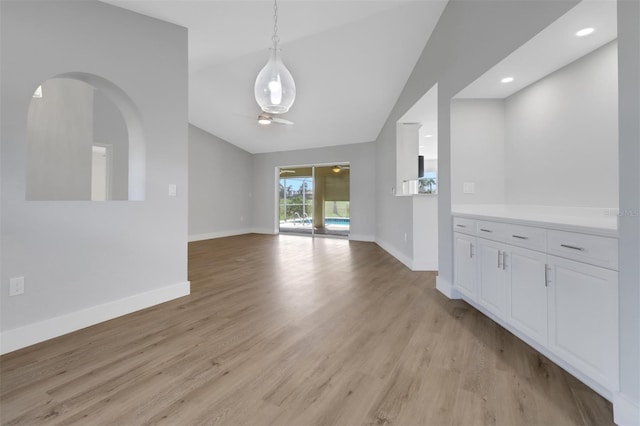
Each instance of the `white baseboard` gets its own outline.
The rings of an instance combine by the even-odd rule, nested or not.
[[[273,229],[265,228],[254,228],[249,232],[257,234],[263,234],[274,235],[278,233]]]
[[[450,299],[460,299],[461,297],[460,293],[453,288],[452,284],[443,278],[442,276],[438,275],[436,278],[436,289],[444,295]]]
[[[438,259],[417,259],[419,260],[414,259],[411,270],[416,271],[429,271],[438,272]]]
[[[189,235],[188,240],[190,242],[206,240],[226,237],[240,235],[248,234],[252,232],[251,230],[247,229],[243,229],[237,230],[224,231],[209,233]]]
[[[412,269],[412,259],[402,253],[389,244],[381,240],[376,238],[375,240],[376,244],[386,251],[392,256],[404,264],[407,268]]]
[[[349,233],[349,240],[354,241],[371,242],[375,242],[375,237],[370,235],[354,234]]]
[[[633,401],[623,394],[614,391],[613,398],[613,402],[614,422],[620,426],[636,426],[640,425],[640,407],[639,403]]]
[[[0,354],[4,354],[102,322],[162,303],[191,294],[189,281],[167,286],[143,293],[137,294],[121,299],[77,311],[0,333]]]

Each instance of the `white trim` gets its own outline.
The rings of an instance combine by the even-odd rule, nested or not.
[[[275,231],[275,230],[267,228],[253,228],[250,233],[262,234],[275,235],[279,233]]]
[[[349,236],[349,240],[354,241],[371,242],[375,242],[375,237],[370,235],[352,234],[350,232]]]
[[[438,272],[438,259],[422,259],[418,260],[414,259],[413,262],[413,266],[411,269],[414,271],[429,271]]]
[[[462,298],[459,292],[453,287],[451,283],[444,279],[442,276],[438,275],[436,278],[436,289],[444,295],[450,299],[458,299]]]
[[[614,422],[620,426],[636,426],[640,425],[640,404],[631,400],[625,395],[619,392],[613,392],[613,402]]]
[[[4,354],[96,324],[105,321],[178,298],[185,296],[190,294],[190,281],[184,282],[167,286],[84,309],[0,333],[0,354]]]
[[[241,235],[252,233],[251,229],[242,229],[238,230],[222,231],[217,232],[189,235],[188,240],[190,242],[212,239]]]
[[[412,269],[412,259],[402,253],[389,244],[377,238],[375,240],[376,244],[410,269]]]

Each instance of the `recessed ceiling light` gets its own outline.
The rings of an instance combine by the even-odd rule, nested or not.
[[[423,136],[426,138],[430,138],[434,136],[432,134],[428,134]]]
[[[586,36],[592,34],[595,30],[594,28],[590,27],[586,28],[584,28],[580,30],[575,33],[576,36],[581,37]]]
[[[504,77],[506,78],[502,78],[501,81],[503,83],[509,83],[514,81],[514,78],[512,77]]]

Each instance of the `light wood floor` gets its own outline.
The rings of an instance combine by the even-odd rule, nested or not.
[[[401,425],[543,424],[547,425],[612,424],[611,404],[462,301],[449,301],[435,290],[435,274],[411,272],[375,244],[307,237],[249,235],[192,243],[189,247],[189,273],[193,295],[92,327],[0,357],[1,424],[117,424],[340,425],[354,424]]]

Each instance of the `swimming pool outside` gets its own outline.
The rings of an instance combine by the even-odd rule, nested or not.
[[[329,217],[325,219],[325,224],[328,225],[350,225],[350,218]]]

